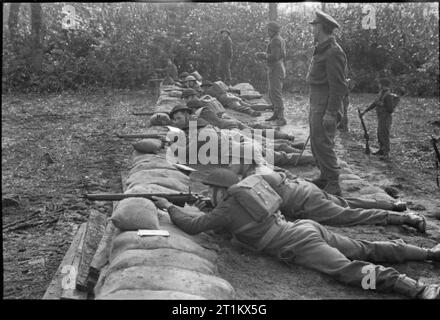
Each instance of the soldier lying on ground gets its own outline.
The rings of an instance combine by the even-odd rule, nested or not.
[[[181,105],[176,105],[170,113],[171,120],[173,120],[176,127],[184,131],[187,137],[187,144],[191,143],[188,138],[189,135],[190,121],[193,121],[197,123],[197,129],[200,134],[200,130],[210,130],[219,138],[219,148],[221,145],[222,141],[226,141],[231,148],[234,143],[254,145],[261,155],[273,160],[274,165],[281,166],[310,165],[314,165],[314,158],[310,155],[303,155],[297,163],[296,162],[299,156],[299,153],[287,153],[283,151],[274,151],[274,145],[260,144],[255,140],[245,136],[238,130],[219,129],[211,125],[203,119],[193,117],[191,108]],[[205,143],[203,142],[197,142],[198,148]],[[218,152],[219,156],[221,156],[221,152]],[[205,134],[206,132],[201,133]]]
[[[252,105],[244,101],[240,98],[228,92],[228,88],[223,82],[219,81],[213,83],[209,81],[204,81],[201,86],[203,90],[204,94],[207,94],[215,98],[226,108],[228,108],[238,112],[244,113],[254,117],[261,116],[261,112],[252,109]]]
[[[191,108],[195,117],[204,119],[209,123],[221,129],[227,129],[248,130],[253,133],[253,129],[261,129],[263,136],[267,136],[267,130],[272,130],[274,135],[274,139],[279,139],[288,140],[282,142],[287,143],[285,148],[279,151],[294,152],[293,148],[300,149],[305,145],[303,143],[295,144],[289,142],[289,140],[294,141],[295,137],[286,133],[270,128],[263,127],[256,125],[253,127],[249,126],[238,120],[229,117],[225,114],[225,110],[218,101],[218,100],[208,95],[202,96],[201,98],[197,97],[196,91],[191,89],[186,89],[182,94],[181,98],[186,102],[187,107]],[[291,145],[290,149],[288,145]]]
[[[406,204],[402,202],[397,202],[390,200],[384,200],[380,201],[371,199],[351,198],[345,198],[338,196],[332,195],[320,189],[316,185],[301,178],[281,172],[273,172],[271,173],[265,173],[261,175],[283,200],[280,209],[282,214],[291,219],[310,219],[325,225],[336,226],[349,226],[365,224],[382,225],[407,225],[415,228],[419,231],[424,233],[426,229],[426,222],[424,217],[415,213],[409,212],[401,214],[392,211],[406,211]],[[244,178],[254,175],[262,170],[258,170],[254,161],[250,164],[246,164],[243,156],[242,161],[236,161],[237,164],[230,164],[229,169]]]
[[[215,207],[212,212],[195,217],[187,214],[181,208],[174,205],[162,198],[154,198],[156,206],[161,209],[167,210],[173,223],[188,234],[197,234],[205,231],[223,228],[232,234],[236,243],[241,243],[248,248],[274,256],[287,263],[294,263],[326,274],[343,283],[361,287],[364,282],[366,267],[375,272],[376,288],[377,292],[392,292],[420,299],[435,299],[440,297],[440,285],[436,284],[427,285],[412,279],[392,268],[373,264],[365,261],[399,263],[407,261],[440,261],[440,244],[430,249],[422,248],[405,243],[401,240],[385,241],[376,241],[355,240],[330,231],[315,221],[309,220],[298,220],[294,222],[287,222],[275,207],[273,212],[268,211],[266,215],[250,211],[248,206],[230,193],[231,187],[239,182],[238,176],[230,170],[224,169],[216,169],[204,179],[203,183],[209,186],[211,198]]]

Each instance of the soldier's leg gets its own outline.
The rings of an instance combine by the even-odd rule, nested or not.
[[[226,63],[225,76],[226,84],[229,85],[230,85],[232,80],[230,66],[231,68],[231,61],[229,61]]]
[[[285,120],[284,115],[284,106],[282,96],[282,78],[280,74],[277,70],[274,71],[269,73],[270,80],[271,86],[270,85],[271,90],[270,97],[271,97],[271,101],[274,107],[274,110],[276,110],[277,118],[279,120]]]
[[[310,139],[312,147],[312,151],[315,158],[321,171],[321,178],[322,178],[328,181],[338,181],[340,168],[337,162],[337,158],[334,149],[334,138],[335,132],[326,132],[323,126],[322,122],[326,107],[328,98],[327,93],[312,93],[310,108],[311,118],[311,132],[312,134]]]
[[[344,283],[360,287],[364,285],[366,276],[374,271],[375,289],[381,292],[396,292],[415,297],[423,291],[426,286],[414,287],[406,291],[396,288],[399,280],[406,277],[393,268],[373,264],[362,260],[394,262],[413,261],[422,261],[427,259],[429,251],[418,247],[392,241],[378,242],[357,241],[331,232],[317,223],[309,220],[302,220],[293,227],[291,231],[294,235],[289,243],[281,248],[278,254],[279,258],[287,262],[292,262],[327,274]]]
[[[302,220],[294,225],[295,226],[291,232],[294,232],[294,238],[280,250],[278,255],[280,259],[288,263],[293,263],[304,266],[329,275],[337,280],[354,286],[361,287],[366,274],[366,270],[374,269],[376,276],[376,290],[381,291],[388,292],[392,291],[397,280],[400,275],[398,271],[392,268],[387,268],[369,263],[360,259],[361,256],[367,258],[368,254],[363,253],[368,251],[359,243],[354,240],[344,237],[333,237],[331,232],[326,233],[321,230],[326,228],[321,227],[317,227],[318,224],[308,220]],[[349,260],[356,256],[360,257],[353,261]]]

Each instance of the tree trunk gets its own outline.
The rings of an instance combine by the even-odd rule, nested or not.
[[[269,20],[272,21],[276,21],[277,19],[277,7],[278,3],[274,2],[275,3],[269,3]]]
[[[12,3],[10,4],[9,13],[8,23],[9,35],[9,40],[12,45],[13,50],[16,54],[18,50],[17,43],[17,35],[18,25],[19,11],[20,3]]]
[[[43,38],[42,25],[42,10],[41,3],[31,3],[31,24],[32,28],[31,33],[31,41],[32,41],[31,45],[32,49],[31,58],[33,70],[35,72],[40,72],[42,65],[43,53],[42,42]]]

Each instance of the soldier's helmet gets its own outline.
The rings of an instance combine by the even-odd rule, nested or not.
[[[190,114],[192,114],[193,110],[189,108],[184,105],[180,104],[178,104],[171,110],[169,114],[170,118],[173,118],[174,114],[181,111],[185,111],[189,113]]]
[[[219,168],[213,171],[207,176],[203,179],[202,183],[206,185],[217,187],[226,188],[228,188],[233,185],[239,182],[240,180],[237,174],[236,174],[232,171],[228,169],[220,168]]]
[[[180,79],[184,79],[189,76],[189,73],[187,72],[182,72],[179,76]]]
[[[223,32],[229,33],[227,34],[230,35],[230,30],[226,29],[221,29],[220,32],[221,35]]]
[[[279,32],[281,28],[281,27],[278,23],[274,21],[270,21],[267,25],[267,27],[268,29],[273,31],[275,32]]]
[[[191,75],[190,75],[186,77],[184,81],[186,82],[191,81],[197,81],[195,77]]]

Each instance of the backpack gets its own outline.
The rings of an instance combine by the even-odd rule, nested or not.
[[[278,194],[265,180],[261,175],[252,175],[247,177],[238,183],[228,188],[228,193],[232,196],[246,209],[248,213],[255,221],[260,222],[264,220],[269,216],[277,212],[282,202],[282,198]]]
[[[384,100],[384,106],[386,110],[390,113],[393,113],[398,105],[400,101],[400,97],[397,94],[391,93],[387,95]]]

